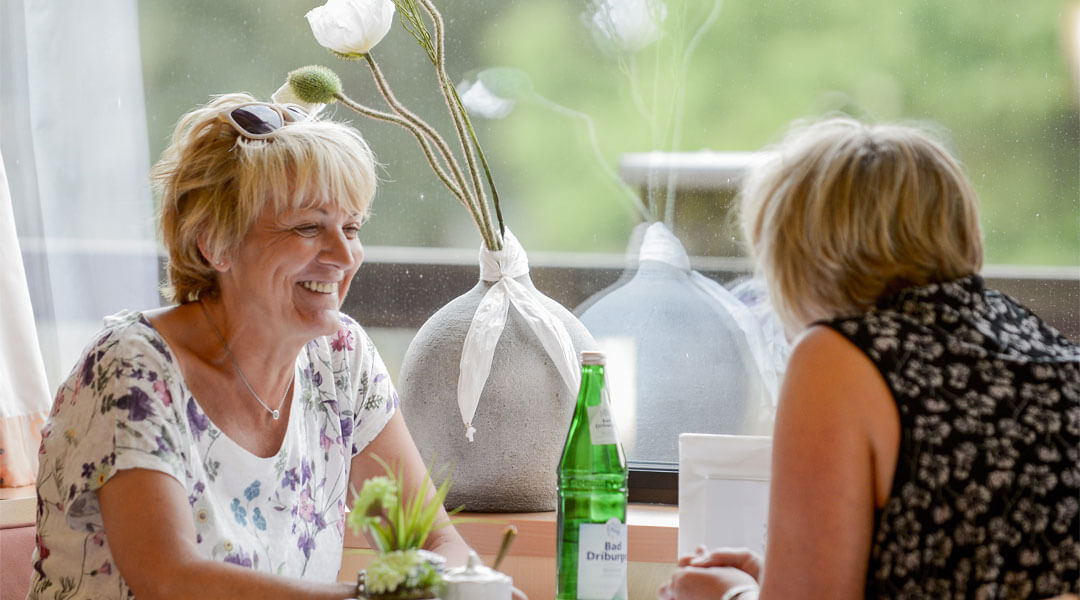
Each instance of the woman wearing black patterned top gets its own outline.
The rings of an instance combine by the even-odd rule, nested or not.
[[[765,561],[743,550],[721,549],[685,557],[660,598],[830,598],[1044,598],[1077,593],[1080,582],[1080,348],[1008,296],[984,288],[979,272],[982,256],[976,195],[953,157],[922,131],[900,126],[868,126],[846,119],[833,119],[794,130],[766,163],[751,174],[744,188],[741,207],[744,231],[782,321],[796,340],[783,386],[775,429],[768,540]]]

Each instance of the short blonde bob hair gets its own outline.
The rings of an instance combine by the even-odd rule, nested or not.
[[[167,279],[161,289],[170,302],[194,302],[201,294],[218,293],[217,272],[199,250],[199,238],[215,263],[234,254],[256,220],[266,211],[280,212],[329,204],[365,216],[376,189],[375,160],[370,149],[358,131],[344,124],[313,119],[286,124],[267,139],[253,140],[244,137],[221,116],[239,105],[255,100],[248,94],[223,94],[181,117],[168,147],[151,171],[151,181],[160,199],[160,232],[168,254]]]
[[[815,321],[863,312],[904,288],[963,277],[979,271],[983,260],[977,196],[956,159],[939,143],[918,128],[898,125],[867,125],[848,118],[832,118],[811,125],[796,125],[784,140],[748,176],[741,191],[740,216],[742,230],[760,272],[765,278],[773,305],[789,334],[795,334]]]

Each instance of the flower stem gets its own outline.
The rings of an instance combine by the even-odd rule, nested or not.
[[[439,164],[424,133],[413,123],[397,115],[370,108],[353,100],[342,94],[335,94],[336,99],[349,108],[364,116],[375,119],[396,124],[410,131],[417,140],[427,160],[439,178],[467,209],[475,221],[479,218],[475,208],[462,191],[449,177]]]
[[[683,54],[675,86],[675,112],[671,129],[671,149],[676,151],[681,143],[681,134],[685,112],[685,85],[692,57],[707,32],[715,23],[718,18],[722,5],[722,0],[714,0],[710,13],[697,29],[688,44]],[[665,215],[664,220],[670,230],[673,226],[675,198],[674,192],[675,184],[673,170],[669,174],[667,202],[665,204]]]
[[[498,196],[489,166],[463,104],[445,69],[445,27],[441,15],[430,0],[392,0],[399,11],[401,24],[419,43],[435,67],[441,93],[450,114],[470,178],[468,183],[454,155],[441,137],[418,117],[407,111],[394,97],[370,55],[367,57],[382,95],[396,112],[406,118],[428,127],[425,133],[434,140],[443,158],[449,166],[483,239],[486,248],[493,251],[502,250],[502,235],[504,230]],[[484,187],[477,164],[477,154],[491,191],[499,226],[497,231],[493,229]],[[421,12],[421,7],[433,23],[434,34],[429,30]]]
[[[497,232],[493,230],[486,197],[478,168],[474,149],[479,147],[474,134],[471,138],[467,134],[472,128],[456,90],[445,69],[444,24],[441,15],[430,0],[418,0],[431,19],[435,32],[435,66],[440,85],[440,89],[450,113],[467,165],[482,218],[483,235],[488,249],[493,251],[502,250],[501,229]]]
[[[460,190],[466,190],[466,185],[460,168],[447,143],[437,131],[428,123],[413,113],[399,101],[393,93],[385,77],[370,51],[364,57],[371,71],[378,90],[389,106],[400,116],[414,125],[434,143],[457,185],[456,188]],[[429,162],[436,171],[440,171],[440,166],[429,158]],[[461,194],[468,202],[472,203],[474,199],[466,194]],[[446,178],[441,174],[439,178],[446,182]]]
[[[472,189],[482,216],[483,226],[486,230],[485,235],[485,240],[495,242],[488,245],[489,250],[501,250],[501,244],[492,230],[490,214],[488,210],[486,196],[480,176],[476,159],[471,142],[467,135],[464,120],[459,111],[459,107],[455,106],[456,90],[440,67],[440,87],[446,104],[451,114],[453,124],[469,171]]]
[[[500,236],[505,235],[505,230],[498,193],[491,170],[484,151],[478,139],[470,118],[461,100],[455,87],[451,87],[456,103],[460,108],[464,122],[478,156],[492,195],[492,202],[495,210]]]
[[[656,148],[658,137],[657,124],[650,110],[646,106],[641,91],[638,79],[637,61],[633,55],[627,59],[627,72],[629,79],[631,98],[636,109],[648,128],[651,147]],[[656,174],[650,164],[647,169],[646,178],[646,194],[649,212],[654,215],[658,214]]]
[[[583,123],[595,162],[629,201],[633,213],[644,220],[649,221],[655,221],[655,216],[641,200],[640,195],[628,185],[614,170],[605,159],[600,147],[593,119],[586,113],[566,107],[538,94],[534,94],[530,97],[542,106],[556,113]]]

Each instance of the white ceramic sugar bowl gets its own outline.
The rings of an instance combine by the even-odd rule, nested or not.
[[[478,555],[471,550],[466,566],[448,570],[444,575],[445,589],[440,596],[441,600],[511,600],[513,587],[511,577],[483,565]]]

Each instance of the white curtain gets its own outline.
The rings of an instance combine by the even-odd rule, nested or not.
[[[4,275],[14,274],[20,251],[25,272],[21,287],[28,288],[35,329],[28,331],[29,317],[21,317],[19,334],[8,330],[10,318],[3,320],[1,360],[6,360],[8,346],[31,360],[31,348],[39,345],[47,381],[43,390],[32,370],[13,369],[10,388],[25,396],[43,397],[46,408],[51,402],[51,393],[72,367],[104,315],[126,308],[149,308],[159,305],[157,254],[153,231],[153,206],[147,178],[149,163],[142,83],[136,0],[89,2],[82,0],[1,0],[0,5],[0,152],[7,170],[12,212],[19,242],[0,231]],[[0,287],[0,312],[10,312],[18,293]],[[18,410],[15,399],[0,391],[0,416]],[[35,331],[40,344],[19,341]],[[0,437],[0,448],[9,442]]]
[[[0,312],[0,487],[28,485],[33,482],[37,464],[36,448],[40,438],[40,429],[49,408],[49,394],[44,368],[36,335],[30,299],[16,235],[14,215],[5,172],[0,160],[0,296],[3,308]]]

